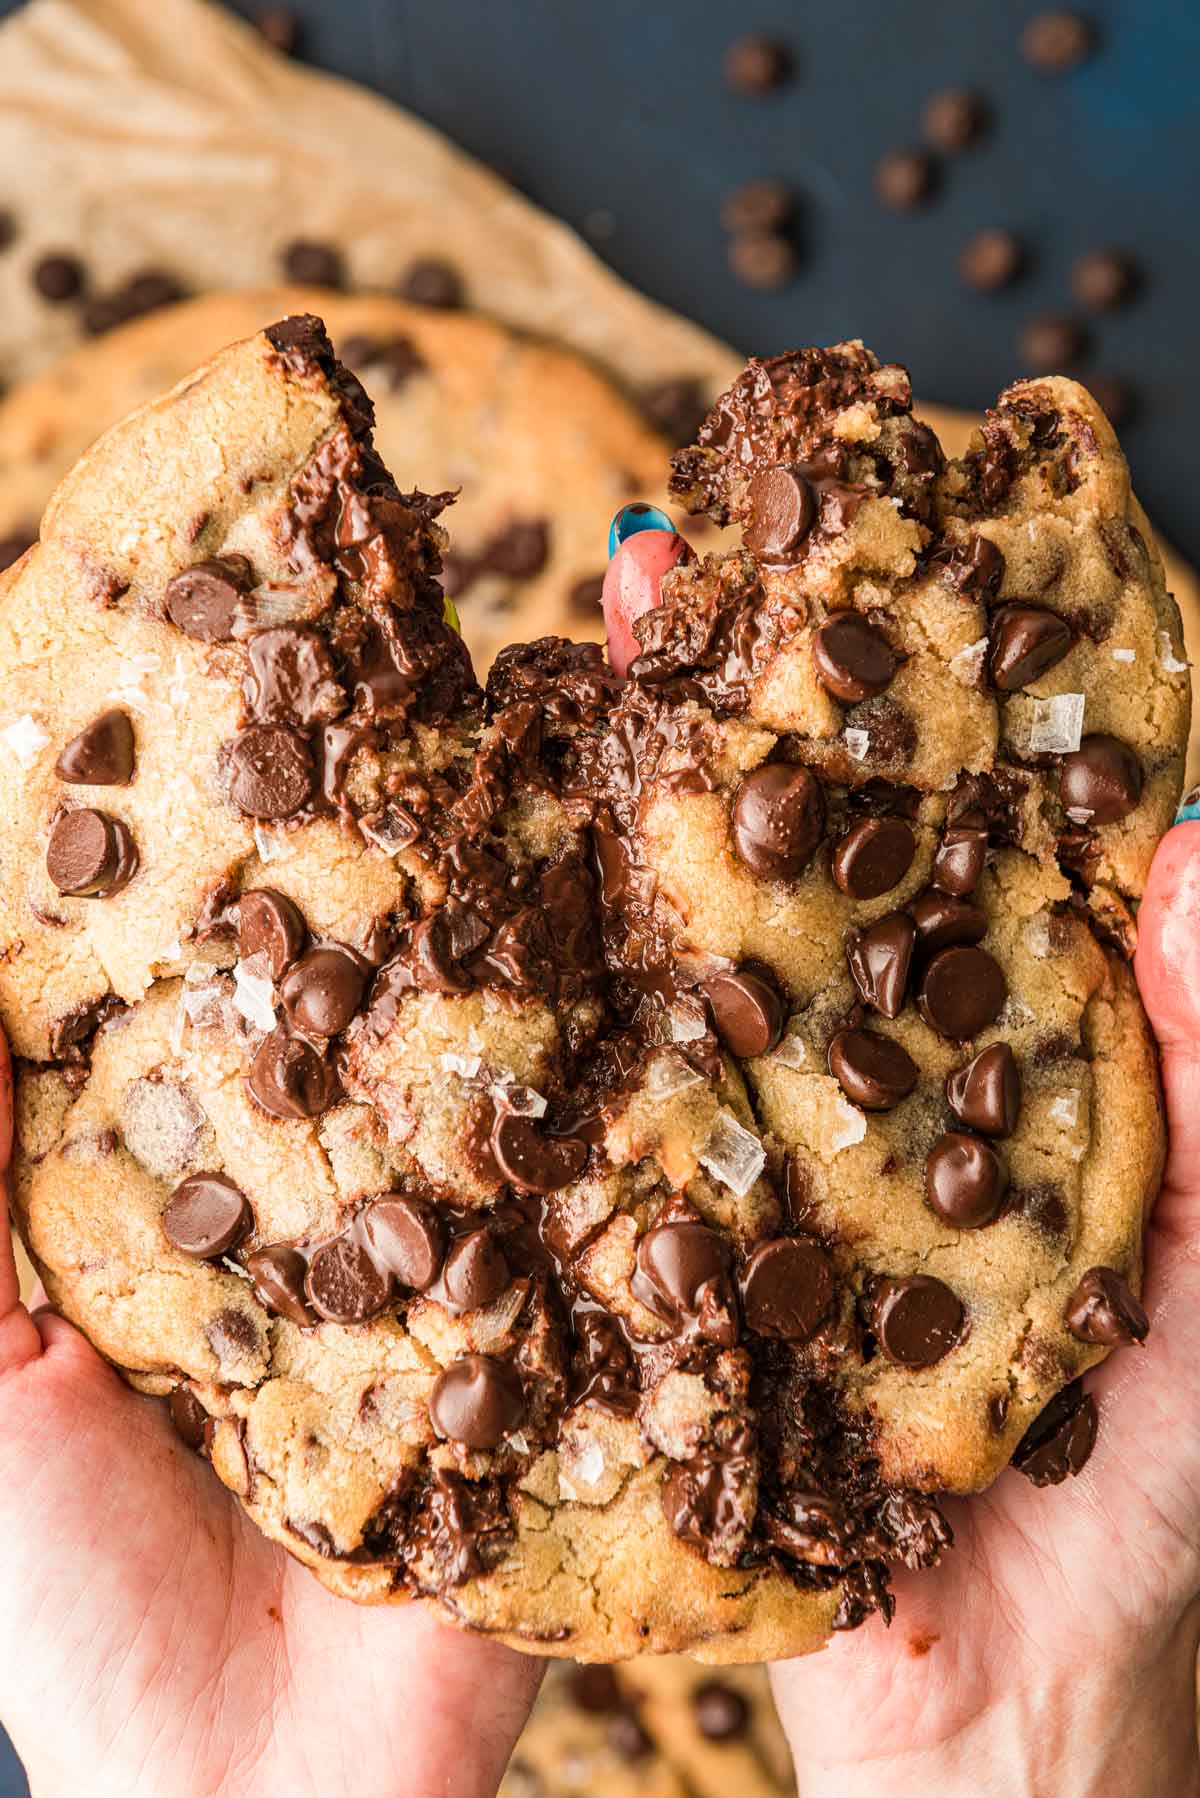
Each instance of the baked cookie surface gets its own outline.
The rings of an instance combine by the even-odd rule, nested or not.
[[[1112,1345],[1141,1338],[1140,1239],[1163,1153],[1153,1049],[1125,960],[1148,858],[1178,796],[1188,704],[1174,616],[1109,430],[1080,388],[1051,381],[1009,391],[968,457],[950,464],[908,410],[907,378],[851,345],[753,366],[675,465],[680,493],[743,527],[744,548],[675,570],[624,683],[594,646],[551,638],[502,651],[481,694],[441,590],[447,495],[398,488],[372,444],[370,403],[314,319],[297,318],[239,344],[99,442],[56,494],[36,548],[0,579],[4,778],[15,824],[0,852],[0,1014],[21,1058],[16,1214],[52,1300],[171,1415],[259,1524],[337,1591],[366,1602],[420,1600],[532,1651],[589,1660],[684,1649],[715,1662],[800,1653],[890,1604],[888,1564],[929,1565],[950,1543],[935,1494],[980,1490],[1015,1456],[1041,1481],[1079,1469],[1096,1416],[1074,1381]]]

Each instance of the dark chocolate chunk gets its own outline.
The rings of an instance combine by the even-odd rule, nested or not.
[[[138,867],[138,853],[125,823],[103,812],[91,809],[61,812],[51,828],[46,851],[46,866],[50,879],[61,893],[69,896],[108,898],[128,885]]]
[[[531,579],[542,571],[548,559],[550,546],[549,526],[544,518],[515,519],[487,542],[480,554],[480,562],[487,570],[515,579]]]
[[[882,693],[892,681],[899,664],[899,658],[882,632],[855,610],[848,609],[831,614],[813,636],[813,655],[819,680],[835,696],[847,703],[856,703]]]
[[[200,562],[174,576],[165,588],[164,605],[169,619],[188,636],[203,642],[228,641],[231,637],[240,602],[252,584],[250,565],[242,555],[230,555]]]
[[[864,818],[840,839],[833,852],[832,869],[834,881],[842,892],[857,900],[873,899],[894,888],[908,871],[916,851],[916,840],[911,826],[902,819],[884,816]]]
[[[749,1724],[749,1707],[745,1698],[741,1693],[722,1681],[710,1678],[696,1687],[691,1696],[692,1714],[699,1733],[707,1740],[724,1743],[746,1735]]]
[[[1090,310],[1104,312],[1117,309],[1129,300],[1138,285],[1138,271],[1130,258],[1120,251],[1111,249],[1090,252],[1076,261],[1071,272],[1072,291],[1079,302]]]
[[[642,1723],[632,1711],[624,1711],[612,1718],[607,1728],[606,1737],[609,1745],[620,1758],[628,1762],[637,1762],[648,1756],[653,1751],[654,1743]]]
[[[640,400],[643,409],[650,422],[675,445],[682,446],[693,441],[708,409],[707,400],[699,382],[689,376],[667,378],[641,391]]]
[[[574,582],[568,591],[567,600],[569,609],[575,616],[594,623],[602,607],[604,575],[593,575]]]
[[[891,1109],[914,1090],[919,1076],[917,1065],[902,1045],[885,1036],[851,1027],[836,1033],[829,1044],[827,1065],[849,1099],[864,1109],[875,1111]]]
[[[314,1251],[309,1263],[305,1289],[311,1306],[323,1318],[334,1323],[351,1324],[365,1322],[385,1310],[393,1296],[392,1280],[387,1270],[378,1264],[366,1245],[350,1230]]]
[[[978,143],[984,134],[988,123],[987,104],[978,92],[962,88],[949,88],[933,94],[926,102],[922,110],[921,119],[923,135],[932,148],[951,154],[960,153]]]
[[[132,723],[127,713],[120,709],[111,709],[97,716],[64,746],[55,764],[55,772],[65,783],[88,785],[128,785],[133,776],[135,755]]]
[[[784,564],[793,560],[812,527],[816,513],[813,491],[805,477],[795,468],[780,466],[764,470],[754,475],[748,485],[746,502],[749,516],[743,535],[746,548],[766,562]]]
[[[1120,739],[1102,732],[1084,737],[1078,750],[1063,757],[1059,775],[1059,794],[1062,805],[1074,821],[1090,826],[1112,824],[1126,817],[1140,802],[1143,780],[1141,765],[1132,749]]]
[[[914,149],[896,149],[886,153],[876,165],[874,177],[875,194],[881,203],[893,210],[909,212],[931,199],[936,183],[936,167],[932,158],[925,151]]]
[[[497,1447],[506,1433],[517,1429],[525,1413],[524,1393],[517,1372],[507,1363],[485,1355],[468,1355],[451,1363],[436,1380],[429,1403],[430,1416],[438,1435],[473,1449],[488,1450]]]
[[[1081,1380],[1074,1380],[1062,1389],[1027,1429],[1012,1457],[1012,1465],[1037,1487],[1057,1484],[1080,1472],[1089,1459],[1096,1439],[1098,1417],[1094,1397],[1084,1392]]]
[[[573,1703],[582,1711],[593,1714],[604,1714],[621,1710],[625,1702],[617,1673],[613,1667],[603,1664],[579,1664],[571,1667],[568,1677],[568,1690]]]
[[[1071,1333],[1082,1341],[1107,1347],[1142,1343],[1148,1334],[1149,1322],[1146,1312],[1125,1280],[1112,1268],[1097,1265],[1083,1275],[1069,1301],[1066,1310],[1066,1322]]]
[[[980,292],[995,292],[1011,284],[1021,273],[1025,265],[1025,250],[1023,244],[1012,232],[997,228],[987,228],[976,233],[963,248],[958,261],[958,272],[965,283]]]
[[[977,947],[958,944],[938,951],[926,967],[918,988],[918,1006],[926,1022],[944,1037],[961,1040],[972,1038],[994,1021],[1003,1008],[1007,997],[1007,983],[1001,967],[987,951]]]
[[[305,921],[296,905],[284,895],[272,889],[253,888],[243,893],[237,903],[238,948],[241,958],[264,956],[272,980],[278,982],[301,953],[307,936]]]
[[[703,985],[718,1035],[732,1054],[742,1057],[764,1056],[775,1047],[782,1033],[786,1013],[783,999],[770,971],[756,963],[746,963],[734,971],[714,976]]]
[[[944,1134],[932,1147],[926,1162],[926,1196],[931,1209],[947,1224],[963,1229],[979,1228],[991,1223],[1000,1215],[1008,1185],[1008,1172],[1003,1160],[989,1142],[982,1137],[955,1131]]]
[[[967,897],[977,886],[985,865],[988,842],[986,818],[981,812],[967,811],[946,827],[934,858],[931,876],[933,886],[958,898]]]
[[[307,1119],[321,1115],[333,1102],[338,1090],[336,1076],[331,1064],[318,1049],[301,1037],[292,1036],[284,1025],[279,1025],[263,1042],[255,1054],[247,1076],[247,1086],[254,1100],[268,1114],[281,1119]]]
[[[476,1310],[492,1303],[511,1287],[513,1277],[508,1262],[493,1233],[484,1226],[458,1238],[452,1245],[445,1260],[441,1282],[444,1305],[454,1315]]]
[[[932,1276],[916,1275],[880,1280],[873,1294],[871,1304],[872,1325],[883,1354],[893,1363],[915,1369],[934,1366],[961,1341],[965,1319],[961,1302],[949,1287]]]
[[[363,1215],[363,1229],[377,1263],[389,1272],[401,1286],[414,1291],[425,1291],[434,1283],[441,1268],[445,1242],[445,1230],[436,1208],[426,1201],[397,1193],[383,1195],[373,1201]]]
[[[177,1433],[188,1448],[199,1455],[206,1447],[209,1416],[204,1406],[186,1386],[178,1386],[171,1391],[168,1400],[168,1409],[171,1421]]]
[[[301,284],[339,289],[345,285],[345,271],[341,252],[336,246],[324,241],[297,239],[286,245],[281,253],[281,265],[286,279]]]
[[[834,1294],[834,1280],[831,1262],[818,1244],[809,1237],[776,1238],[759,1246],[751,1256],[741,1276],[741,1293],[746,1326],[758,1335],[800,1343],[809,1340],[829,1314]]]
[[[895,1018],[903,1007],[917,933],[912,920],[906,913],[895,912],[886,915],[864,929],[850,932],[845,943],[849,970],[861,1000],[889,1019]]]
[[[779,234],[764,232],[743,233],[731,239],[728,248],[728,259],[732,272],[746,286],[759,291],[777,291],[789,285],[796,276],[799,260],[795,246],[789,238]]]
[[[1021,333],[1019,348],[1024,362],[1036,373],[1050,373],[1071,367],[1083,357],[1088,346],[1086,333],[1079,322],[1065,315],[1045,314],[1030,320]]]
[[[34,287],[42,298],[53,304],[59,304],[73,300],[83,292],[86,282],[84,266],[78,258],[70,254],[56,252],[44,255],[33,265],[32,278]]]
[[[979,906],[932,888],[918,897],[908,908],[916,928],[918,947],[922,954],[930,955],[953,944],[973,944],[981,941],[987,930],[987,915]]]
[[[252,1281],[255,1294],[267,1310],[301,1327],[310,1327],[316,1320],[306,1301],[305,1284],[307,1261],[303,1254],[291,1245],[275,1243],[254,1252],[245,1258],[245,1265]]]
[[[786,83],[793,70],[792,56],[787,46],[777,40],[758,34],[751,34],[738,39],[730,45],[725,55],[724,68],[726,82],[733,91],[747,97],[761,97],[777,90]]]
[[[1013,605],[1003,607],[994,615],[990,635],[989,672],[992,683],[1001,691],[1010,692],[1026,687],[1063,659],[1071,647],[1074,636],[1067,622],[1053,613],[1039,608]]]
[[[734,846],[741,860],[752,872],[763,878],[791,878],[804,871],[823,835],[825,816],[823,793],[817,777],[801,765],[770,762],[744,776],[733,798],[732,817]]]
[[[163,1229],[169,1241],[184,1253],[200,1259],[209,1259],[226,1254],[240,1242],[253,1226],[253,1214],[244,1193],[232,1182],[216,1172],[201,1172],[184,1179],[175,1189],[163,1213]]]
[[[229,751],[229,793],[233,802],[252,817],[278,821],[295,815],[312,798],[316,775],[308,740],[286,725],[257,724],[247,727],[233,741]]]
[[[1015,1129],[1021,1102],[1020,1076],[1012,1050],[1007,1043],[993,1043],[948,1075],[945,1085],[946,1098],[956,1117],[969,1128],[991,1136],[1006,1137]]]
[[[571,1184],[581,1176],[587,1160],[587,1145],[582,1139],[572,1136],[558,1137],[544,1134],[529,1117],[503,1111],[498,1116],[491,1132],[491,1149],[503,1178],[522,1191],[537,1194],[554,1193]]]
[[[401,280],[399,291],[402,297],[418,304],[439,309],[457,309],[465,303],[465,292],[462,277],[452,265],[440,259],[424,258],[412,263]]]
[[[785,183],[775,180],[759,180],[745,184],[732,192],[722,204],[721,218],[724,229],[735,235],[785,232],[791,221],[796,207],[794,195]]]
[[[253,716],[258,720],[306,725],[329,722],[346,709],[346,697],[338,681],[328,647],[316,632],[289,625],[255,632],[248,645],[249,666],[245,683],[246,700]]]
[[[325,1037],[333,1036],[347,1028],[362,1001],[368,970],[360,958],[348,950],[333,944],[311,948],[289,967],[280,984],[280,998],[292,1026],[301,1033]]]
[[[1021,54],[1038,73],[1054,75],[1070,72],[1092,56],[1096,43],[1095,29],[1089,19],[1069,10],[1052,9],[1036,15],[1024,28],[1020,41]]]
[[[728,1269],[726,1240],[716,1231],[699,1222],[680,1220],[654,1226],[639,1240],[632,1289],[639,1301],[678,1330],[693,1321],[701,1335],[731,1347],[738,1337],[733,1292]]]

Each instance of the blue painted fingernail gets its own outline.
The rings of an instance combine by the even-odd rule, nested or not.
[[[1175,818],[1175,823],[1200,820],[1200,785],[1189,790],[1184,796],[1177,811]]]
[[[608,553],[610,558],[625,540],[643,531],[652,530],[675,532],[676,526],[663,510],[644,502],[634,502],[623,507],[617,512],[610,524]]]

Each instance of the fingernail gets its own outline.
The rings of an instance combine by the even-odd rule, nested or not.
[[[1195,786],[1185,794],[1175,815],[1175,823],[1200,820],[1200,786]]]
[[[615,515],[610,524],[608,553],[610,558],[625,540],[643,531],[654,530],[674,533],[676,528],[669,516],[661,509],[644,502],[635,502],[622,507]]]

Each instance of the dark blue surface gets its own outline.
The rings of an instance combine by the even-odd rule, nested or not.
[[[1089,65],[1059,80],[1033,74],[1017,54],[1018,31],[1039,6],[1002,0],[852,0],[842,7],[758,0],[751,14],[713,0],[613,0],[587,5],[561,0],[412,0],[300,0],[307,59],[369,84],[426,117],[583,231],[619,272],[747,350],[762,352],[860,334],[882,355],[908,362],[921,397],[980,407],[1022,369],[1015,344],[1023,321],[1036,312],[1069,307],[1068,270],[1078,254],[1111,243],[1135,253],[1148,277],[1137,304],[1094,325],[1095,355],[1079,369],[1124,375],[1140,395],[1139,415],[1123,434],[1143,500],[1170,537],[1200,560],[1200,523],[1194,502],[1194,414],[1200,410],[1200,376],[1191,346],[1200,274],[1194,199],[1200,167],[1200,8],[1190,0],[1113,0],[1084,7],[1101,28],[1101,51]],[[996,124],[982,147],[948,163],[940,197],[920,215],[888,215],[872,199],[871,170],[884,149],[915,140],[921,102],[938,87],[967,83],[990,96]],[[718,207],[732,186],[763,175],[787,178],[801,195],[805,257],[798,281],[782,295],[748,293],[728,272]],[[795,47],[798,75],[788,90],[761,101],[738,99],[723,90],[720,59],[732,34],[750,28],[775,34]],[[953,266],[964,239],[988,225],[1010,226],[1030,243],[1031,274],[1000,297],[979,297],[961,288]],[[0,1771],[0,1798],[23,1790],[18,1774]]]

